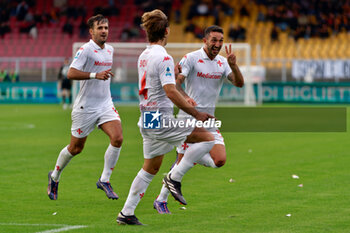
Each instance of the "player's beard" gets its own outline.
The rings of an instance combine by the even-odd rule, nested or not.
[[[109,34],[104,34],[106,35],[100,35],[99,38],[99,43],[102,45],[107,41],[108,35]]]
[[[215,58],[219,53],[221,49],[221,47],[219,47],[215,49],[213,48],[216,46],[214,46],[209,47],[208,45],[208,51],[210,55],[211,56]]]
[[[109,36],[105,35],[107,36],[103,37],[101,35],[100,39],[100,43],[103,44],[107,41],[107,37]]]

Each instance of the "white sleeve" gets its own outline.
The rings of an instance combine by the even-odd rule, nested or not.
[[[162,87],[163,86],[167,84],[175,84],[175,77],[174,62],[172,57],[170,56],[165,56],[161,61],[159,64],[158,68],[159,76],[161,83]]]
[[[181,60],[179,64],[181,65],[182,70],[181,74],[186,77],[187,77],[191,70],[192,64],[191,59],[187,53]]]
[[[77,52],[70,66],[71,67],[81,71],[83,71],[83,68],[87,60],[87,58],[88,52],[86,48],[81,47]]]

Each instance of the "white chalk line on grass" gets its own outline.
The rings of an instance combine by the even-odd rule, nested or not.
[[[82,228],[86,228],[88,226],[84,225],[76,225],[72,226],[68,226],[56,229],[49,230],[38,232],[35,233],[53,233],[66,231],[76,229]]]
[[[40,224],[14,223],[0,223],[0,225],[6,226],[4,225],[11,226],[45,226],[56,227],[60,227],[62,228],[53,229],[37,232],[35,233],[52,233],[68,231],[70,230],[84,228],[89,227],[85,225],[75,225],[57,224]]]

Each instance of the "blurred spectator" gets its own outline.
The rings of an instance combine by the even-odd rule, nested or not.
[[[148,0],[134,0],[135,5],[139,6],[144,12],[152,11],[153,10],[157,8],[157,6],[155,2],[156,1]]]
[[[257,22],[264,22],[266,21],[266,17],[264,11],[263,12],[263,7],[264,6],[260,5],[258,6],[258,10],[259,8],[257,18]]]
[[[70,19],[69,18],[65,21],[67,22],[63,25],[62,31],[65,33],[69,34],[71,37],[73,34],[73,32],[74,28],[72,24]]]
[[[9,25],[3,22],[0,22],[0,38],[4,38],[4,37],[6,34],[7,33],[11,32],[11,28],[8,26]]]
[[[194,25],[193,20],[189,20],[184,30],[186,34],[186,32],[188,32],[193,33],[196,38],[201,39],[202,39],[204,34],[204,30],[195,24]]]
[[[181,0],[176,0],[172,1],[172,10],[175,15],[175,23],[177,24],[181,23],[181,7],[182,3]]]
[[[222,12],[223,10],[223,13],[227,16],[232,16],[234,14],[234,10],[230,5],[223,1],[219,0],[218,2],[218,6],[219,4]],[[215,3],[214,6],[216,5]]]
[[[13,83],[18,82],[19,82],[19,77],[18,73],[13,70],[8,74],[8,81]]]
[[[240,10],[240,16],[244,17],[245,16],[249,17],[250,15],[245,5],[243,5]]]
[[[64,7],[67,3],[67,0],[53,0],[53,3],[54,7],[60,8]]]
[[[35,24],[30,28],[29,32],[29,36],[33,39],[37,39],[38,35],[38,31],[36,25]]]
[[[312,34],[311,26],[309,25],[307,25],[305,31],[304,37],[306,40],[311,38]]]
[[[305,38],[305,27],[301,26],[298,26],[297,28],[293,33],[294,40],[297,41],[301,38]]]
[[[190,6],[187,16],[187,20],[190,20],[194,17],[198,15],[197,8],[197,1],[193,2]]]
[[[198,26],[196,25],[194,30],[194,34],[196,38],[201,39],[203,39],[204,35],[204,30]]]
[[[208,4],[202,1],[201,0],[197,6],[197,12],[199,16],[208,16],[209,14],[209,6],[207,5]]]
[[[229,33],[229,36],[232,40],[236,42],[239,41],[245,41],[246,37],[246,29],[242,27],[239,25],[235,28],[232,24],[230,28],[228,35]]]
[[[220,25],[220,19],[221,5],[217,4],[219,5],[215,5],[213,10],[212,15],[213,15],[215,19],[214,24],[216,25]]]
[[[325,39],[329,38],[330,35],[329,34],[328,28],[326,24],[323,24],[319,30],[319,36],[321,39]]]
[[[0,82],[3,82],[8,80],[9,79],[8,76],[8,72],[4,69],[2,70],[0,70]]]
[[[67,74],[69,69],[69,58],[65,58],[64,62],[59,71],[58,78],[58,87],[61,91],[61,94],[60,92],[62,99],[63,109],[67,109],[67,108],[70,104],[71,106],[72,100],[71,92],[72,84],[71,80],[67,78]]]
[[[126,24],[120,36],[120,40],[125,42],[130,40],[132,39],[139,38],[140,36],[140,27],[134,26],[136,25],[131,26],[128,24]]]
[[[120,11],[118,7],[117,7],[113,4],[114,5],[104,6],[106,7],[100,6],[95,7],[94,11],[94,15],[101,14],[108,17],[109,16],[115,16],[119,15]]]
[[[185,32],[190,32],[194,33],[194,31],[196,26],[193,22],[193,20],[188,20],[188,22],[186,26],[185,27],[184,32],[187,33]]]
[[[79,26],[79,37],[82,38],[86,38],[88,34],[88,29],[89,29],[85,18],[82,18],[81,22]]]
[[[143,12],[139,10],[138,10],[135,17],[134,16],[133,23],[135,27],[140,27],[141,23],[141,20]]]
[[[271,42],[278,42],[279,40],[279,34],[278,30],[276,26],[275,25],[271,31],[270,36]]]
[[[33,16],[35,23],[41,25],[43,22],[43,17],[40,11],[38,10],[36,10]]]
[[[43,23],[47,25],[48,26],[50,26],[52,22],[52,19],[50,14],[46,12],[45,11],[42,15],[42,17]]]
[[[65,11],[67,18],[72,18],[77,19],[79,15],[78,9],[76,7],[72,6],[68,6],[66,9],[66,13]]]
[[[26,15],[28,10],[28,6],[26,2],[27,1],[22,1],[17,5],[16,10],[16,16],[18,21],[20,21],[24,20],[24,19]]]

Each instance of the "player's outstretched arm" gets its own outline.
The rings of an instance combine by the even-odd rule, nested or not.
[[[231,82],[234,85],[238,87],[243,87],[244,83],[244,79],[240,70],[236,62],[236,56],[233,52],[230,43],[229,48],[226,45],[225,48],[227,56],[227,60],[230,67],[232,71],[233,72],[228,75],[228,78]]]
[[[191,115],[197,119],[197,120],[204,121],[208,120],[210,118],[215,118],[215,117],[207,113],[197,111],[192,105],[187,102],[183,96],[176,88],[174,84],[167,84],[163,86],[163,88],[168,98],[178,107],[187,113]]]
[[[183,89],[182,86],[183,81],[184,83],[185,78],[186,77],[180,74],[178,74],[176,78],[176,89],[183,95],[187,102],[193,106],[197,106],[197,103],[190,97],[189,97]]]
[[[106,80],[115,75],[111,72],[111,69],[110,69],[97,73],[83,72],[72,67],[70,68],[69,69],[67,75],[68,79],[75,80],[84,80],[93,79]]]

